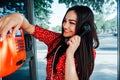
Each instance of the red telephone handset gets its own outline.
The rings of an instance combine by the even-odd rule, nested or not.
[[[26,59],[25,43],[24,40],[24,34],[22,29],[19,29],[16,35],[15,34],[15,38],[11,36],[7,36],[5,40],[1,41],[0,42],[0,78],[7,76],[11,74],[17,70],[22,66]]]

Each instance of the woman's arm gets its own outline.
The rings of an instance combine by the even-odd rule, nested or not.
[[[27,19],[24,17],[23,20],[21,27],[27,32],[30,34],[33,34],[34,32],[35,26],[29,23]]]
[[[6,37],[7,33],[10,29],[14,29],[13,30],[12,34],[15,35],[15,34],[20,27],[21,27],[27,32],[30,34],[33,34],[34,28],[34,26],[28,22],[28,21],[22,14],[18,13],[13,13],[8,15],[7,15],[1,18],[0,19],[0,37],[3,39]]]
[[[73,36],[72,39],[71,37],[67,43],[69,45],[66,51],[66,57],[65,70],[65,80],[79,80],[77,74],[76,68],[75,65],[74,54],[78,47],[80,43],[80,37],[76,35],[77,36]]]
[[[66,56],[65,70],[65,80],[79,80],[77,74],[77,72],[75,66],[74,56]]]

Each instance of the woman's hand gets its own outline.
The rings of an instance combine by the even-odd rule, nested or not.
[[[79,45],[80,45],[81,37],[77,35],[76,35],[72,37],[68,40],[67,45],[68,43],[68,47],[66,51],[66,56],[65,69],[65,80],[80,80],[78,78],[76,69],[75,64],[74,54]]]
[[[73,57],[75,52],[80,44],[81,37],[77,35],[76,35],[72,37],[68,40],[67,44],[68,46],[68,47],[66,51],[66,54],[72,56]]]
[[[9,30],[13,29],[12,32],[13,37],[17,31],[20,27],[20,25],[21,27],[23,22],[24,16],[22,14],[18,13],[12,13],[14,14],[10,14],[1,18],[0,19],[0,39],[3,39],[1,40],[5,39],[6,36]]]

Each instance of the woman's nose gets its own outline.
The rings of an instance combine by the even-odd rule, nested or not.
[[[69,26],[69,24],[70,23],[67,22],[63,23],[63,27],[66,28],[70,27]]]

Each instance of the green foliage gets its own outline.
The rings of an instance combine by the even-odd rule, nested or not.
[[[36,25],[40,25],[42,27],[46,29],[49,29],[49,26],[45,23],[44,22],[39,20],[39,19],[34,17],[35,23]]]
[[[112,14],[111,13],[111,10],[109,10],[113,7],[111,6],[115,4],[115,2],[111,0],[69,0],[71,1],[67,0],[58,0],[58,3],[63,4],[67,5],[66,6],[66,7],[70,7],[74,5],[84,5],[88,6],[93,9],[94,12],[98,14],[95,15],[95,20],[97,27],[97,29],[101,29],[102,26],[106,26],[106,28],[110,28],[111,26],[115,26],[117,25],[116,21],[116,17],[114,20],[111,20],[105,21],[105,19],[104,15]],[[49,17],[51,13],[52,15],[52,12],[50,8],[51,8],[51,4],[52,4],[54,0],[37,0],[33,1],[35,2],[35,11],[34,9],[35,13],[35,19],[37,22],[37,24],[49,24]],[[57,32],[59,32],[61,28],[60,26],[55,26],[57,27],[53,27],[52,29]],[[109,4],[106,6],[110,6],[108,7],[105,8],[105,13],[103,9],[106,5],[104,4]],[[114,10],[112,11],[113,13],[114,11]],[[109,22],[110,21],[110,24]]]
[[[34,10],[35,18],[39,19],[40,21],[44,21],[43,22],[48,24],[49,22],[49,15],[53,12],[49,9],[51,8],[51,4],[53,3],[53,0],[34,0]]]
[[[55,26],[57,27],[52,27],[52,30],[56,32],[61,32],[62,30],[61,26],[59,25]]]
[[[40,25],[46,29],[49,29],[49,26],[43,23]]]
[[[103,4],[105,1],[106,0],[70,0],[72,1],[66,0],[59,0],[59,3],[65,3],[67,7],[69,7],[75,5],[84,5],[91,6],[93,9],[94,10],[97,12],[102,12],[102,8]]]
[[[24,4],[22,4],[26,1],[22,0],[0,0],[0,9],[1,7],[0,13],[3,15],[0,15],[0,17],[1,17],[8,14],[15,12],[19,12],[24,14],[25,12],[24,8]],[[18,4],[18,2],[19,2],[19,3]]]
[[[104,30],[107,31],[112,30],[110,29],[117,30],[117,15],[115,18],[106,20],[105,19],[103,15],[104,14],[97,14],[95,15],[95,19],[96,25],[98,30],[100,31],[103,27],[104,25]]]
[[[118,28],[116,27],[117,25],[117,17],[111,20],[107,20],[106,22],[104,15],[108,15],[114,12],[116,12],[114,11],[118,8],[116,7],[115,9],[115,6],[113,10],[112,7],[113,9],[112,5],[113,5],[116,3],[112,0],[58,0],[58,3],[63,4],[67,5],[66,6],[66,7],[70,7],[74,5],[86,5],[91,7],[96,14],[97,11],[97,14],[95,16],[95,21],[98,29],[102,29],[101,28],[103,25],[106,26],[106,29],[113,27],[114,28]],[[54,0],[34,0],[34,12],[35,18],[34,16],[35,20],[34,18],[35,22],[35,24],[41,25],[43,27],[47,29],[49,29],[49,26],[47,24],[51,23],[49,22],[50,14],[52,14],[51,8],[52,6],[52,4]],[[19,10],[19,12],[24,14],[25,12],[23,2],[24,4],[25,0],[0,0],[0,7],[1,7],[4,9],[0,11],[0,13],[2,13],[2,15],[0,15],[0,17],[4,16],[4,15],[14,12],[18,12]],[[59,31],[57,32],[61,31],[61,26],[57,26],[52,28],[54,29],[52,30]],[[104,7],[104,11],[103,9]],[[117,0],[116,1],[117,3]]]
[[[115,19],[107,20],[105,23],[105,27],[106,25],[107,29],[110,29],[111,27],[115,29],[117,28],[117,17],[113,18]]]
[[[101,13],[95,15],[95,22],[98,29],[102,28],[100,27],[104,25],[105,19],[103,18],[103,14],[99,14]]]

